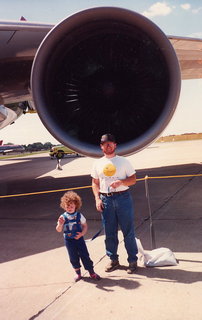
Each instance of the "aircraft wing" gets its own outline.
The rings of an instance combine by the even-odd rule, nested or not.
[[[30,100],[31,96],[30,91],[30,80],[31,68],[34,57],[39,46],[45,36],[53,26],[52,25],[37,23],[30,23],[26,21],[13,22],[3,21],[0,24],[0,104],[5,105]]]
[[[177,55],[178,60],[180,64],[181,74],[181,78],[182,80],[187,79],[197,79],[202,78],[202,39],[187,38],[183,37],[168,36],[169,39]]]

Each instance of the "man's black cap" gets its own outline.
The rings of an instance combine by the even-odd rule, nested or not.
[[[116,141],[115,137],[111,134],[107,133],[107,134],[102,135],[100,143],[102,144],[106,142],[112,142],[116,143]]]

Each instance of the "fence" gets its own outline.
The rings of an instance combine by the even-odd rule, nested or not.
[[[152,249],[156,248],[155,232],[153,223],[152,218],[152,213],[150,201],[150,197],[148,180],[157,179],[161,179],[184,178],[201,177],[202,175],[202,174],[191,174],[187,175],[180,175],[166,176],[162,176],[150,177],[147,175],[143,178],[137,179],[137,182],[144,181],[145,183],[145,197],[146,195],[148,209],[150,226],[150,233],[151,245]],[[2,195],[1,194],[0,199],[19,197],[25,196],[29,196],[54,193],[63,192],[65,192],[71,190],[79,190],[84,189],[91,188],[91,186],[81,186],[79,187],[75,187],[59,189],[42,191],[27,193],[16,194],[6,195]]]

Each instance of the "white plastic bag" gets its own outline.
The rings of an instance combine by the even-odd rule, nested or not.
[[[175,257],[173,253],[170,249],[162,247],[163,248],[160,248],[145,252],[142,246],[140,239],[137,239],[136,237],[136,241],[138,249],[138,261],[148,267],[171,266],[176,266],[177,264],[176,258]]]
[[[135,238],[137,239],[136,240],[138,251],[138,261],[140,265],[144,265],[145,263],[145,259],[144,254],[145,256],[144,250],[141,243],[140,239]]]
[[[145,264],[147,267],[164,266],[169,266],[173,265],[176,266],[177,264],[176,258],[175,257],[173,253],[170,249],[162,247],[162,248],[155,249],[149,252],[144,254]]]

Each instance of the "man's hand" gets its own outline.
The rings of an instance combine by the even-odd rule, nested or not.
[[[134,173],[133,175],[124,179],[120,180],[113,181],[110,185],[110,187],[114,188],[115,189],[121,186],[121,185],[126,186],[130,186],[135,184],[136,182],[136,176]]]
[[[104,208],[104,206],[101,199],[100,198],[96,198],[96,207],[99,212],[102,212]]]
[[[112,187],[114,189],[118,188],[119,186],[123,185],[123,184],[122,180],[115,180],[117,181],[113,181],[110,185],[110,187]]]

